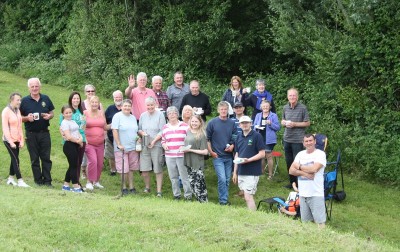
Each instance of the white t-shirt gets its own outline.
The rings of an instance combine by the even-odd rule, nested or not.
[[[126,115],[122,113],[124,112],[117,112],[113,117],[111,125],[111,129],[116,129],[118,130],[119,138],[121,145],[124,146],[124,150],[126,151],[130,151],[135,150],[136,140],[138,129],[137,121],[134,115]],[[119,151],[117,147],[117,145],[114,137],[114,152]]]
[[[72,120],[68,120],[64,119],[61,123],[61,126],[60,124],[62,131],[70,130],[69,131],[71,136],[76,139],[79,139],[80,135],[79,128],[78,124],[74,121]]]
[[[313,181],[305,177],[299,176],[298,179],[298,183],[299,195],[303,197],[324,196],[324,171],[326,164],[326,153],[318,149],[315,149],[312,153],[308,154],[306,150],[299,152],[296,156],[294,162],[298,162],[302,165],[308,165],[316,163],[322,164],[323,166],[315,175]]]

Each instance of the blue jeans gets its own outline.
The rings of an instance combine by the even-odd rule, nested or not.
[[[228,202],[229,188],[230,179],[231,179],[233,161],[232,158],[214,158],[213,160],[213,164],[218,180],[218,187],[219,203],[221,204],[225,204]]]

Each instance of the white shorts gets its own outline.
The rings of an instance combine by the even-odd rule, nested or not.
[[[256,193],[257,189],[257,185],[259,180],[259,176],[247,175],[238,175],[238,185],[241,191],[242,189],[245,193],[253,195]]]

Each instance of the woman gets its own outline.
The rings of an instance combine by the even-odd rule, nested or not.
[[[79,158],[79,149],[83,147],[83,140],[82,136],[79,131],[80,127],[72,118],[73,114],[72,107],[66,105],[62,107],[61,112],[64,118],[61,123],[60,127],[62,132],[62,136],[65,141],[63,147],[63,151],[68,161],[69,166],[67,171],[65,175],[64,184],[62,190],[66,191],[70,191],[78,193],[82,193],[83,192],[79,184],[79,180],[78,171],[80,165]],[[70,186],[70,181],[74,187],[72,189]]]
[[[185,146],[191,146],[190,148],[184,150],[184,163],[188,171],[188,176],[191,188],[197,200],[202,203],[208,202],[208,198],[204,174],[204,156],[208,155],[208,151],[207,146],[206,137],[204,129],[204,123],[200,115],[193,115],[190,120],[190,124],[188,132],[184,142]]]
[[[267,100],[262,100],[261,106],[262,112],[258,113],[255,118],[253,123],[254,127],[262,136],[266,145],[265,150],[265,154],[267,159],[268,169],[268,179],[270,180],[272,179],[273,161],[272,153],[273,149],[277,142],[277,136],[276,132],[280,130],[280,124],[277,115],[271,111],[271,103]],[[262,167],[264,167],[264,158],[262,161]]]
[[[30,187],[23,180],[21,175],[19,157],[19,152],[20,148],[23,148],[25,142],[22,127],[22,119],[21,114],[19,109],[21,102],[21,95],[18,93],[12,93],[9,98],[10,103],[3,109],[2,114],[2,119],[3,141],[6,148],[9,153],[11,159],[9,171],[9,176],[7,180],[7,184],[10,185],[22,187]],[[14,179],[15,174],[17,181],[16,183]]]
[[[169,175],[171,182],[174,199],[179,200],[181,199],[181,194],[179,182],[179,175],[182,181],[184,192],[184,198],[187,200],[191,200],[192,193],[190,188],[190,184],[188,178],[187,170],[184,164],[184,153],[180,151],[180,148],[184,146],[184,140],[186,136],[188,128],[187,124],[178,120],[178,116],[179,114],[178,109],[174,106],[172,106],[167,109],[167,114],[169,122],[163,126],[162,133],[162,146],[165,151],[165,155],[167,167]]]
[[[122,103],[122,107],[121,112],[116,113],[113,117],[111,127],[113,133],[114,143],[114,154],[117,172],[123,176],[124,183],[122,186],[122,194],[128,194],[128,189],[126,188],[126,184],[128,181],[129,191],[130,193],[135,194],[136,190],[133,183],[133,172],[139,170],[139,154],[136,150],[136,142],[138,138],[138,130],[137,119],[130,113],[132,108],[132,103],[130,99],[125,99]]]
[[[163,156],[163,150],[161,146],[161,140],[162,128],[166,123],[164,114],[162,112],[155,109],[156,105],[156,100],[152,97],[147,97],[145,101],[147,111],[141,114],[139,121],[139,134],[142,138],[143,147],[140,156],[140,169],[145,185],[145,193],[150,193],[150,172],[153,167],[153,169],[156,177],[157,197],[162,197],[163,169],[163,165],[164,161]]]
[[[99,109],[99,99],[96,95],[90,98],[90,105],[89,109],[84,111],[84,115],[86,119],[86,124],[85,133],[87,141],[85,152],[88,161],[87,168],[87,172],[88,180],[86,185],[86,189],[92,190],[96,187],[101,189],[104,188],[99,182],[99,181],[103,167],[104,151],[104,131],[108,129],[103,111]]]
[[[265,90],[265,81],[259,78],[256,82],[256,89],[251,95],[247,97],[244,103],[245,106],[249,106],[253,107],[252,120],[254,120],[255,116],[262,111],[261,106],[261,102],[264,100],[268,100],[270,103],[271,107],[271,111],[275,113],[275,108],[272,96],[269,92]]]
[[[79,128],[79,132],[82,137],[82,142],[83,142],[82,146],[79,147],[78,152],[78,161],[80,165],[82,162],[85,151],[86,143],[85,129],[86,125],[86,121],[81,104],[81,97],[79,92],[73,91],[70,95],[68,100],[68,104],[69,106],[72,110],[72,120],[78,124]],[[62,121],[64,119],[63,114],[60,114],[60,126]],[[80,173],[80,169],[77,169],[78,179],[79,181]],[[63,136],[63,143],[65,139]]]
[[[231,79],[230,84],[230,88],[227,89],[223,95],[222,100],[223,101],[225,101],[229,103],[231,107],[229,108],[233,108],[236,102],[242,102],[242,104],[248,95],[247,90],[243,88],[242,81],[240,77],[238,76],[233,76]],[[233,111],[234,110],[230,109],[231,111],[230,115],[233,115]],[[245,110],[244,113],[246,112]]]
[[[95,96],[96,92],[96,91],[95,87],[91,84],[86,84],[84,88],[84,90],[86,98],[83,102],[81,102],[82,111],[84,111],[90,108],[90,102],[89,102],[91,97]],[[87,174],[86,173],[87,163],[87,159],[86,154],[84,154],[81,165],[82,175],[82,179],[86,179]],[[103,107],[101,103],[99,103],[99,110],[103,110]]]
[[[185,105],[182,110],[182,121],[189,125],[190,118],[191,118],[194,113],[193,108],[189,105]]]

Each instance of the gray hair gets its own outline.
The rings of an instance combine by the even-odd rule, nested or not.
[[[122,102],[122,104],[126,103],[130,103],[128,104],[132,105],[132,101],[129,99],[124,99]]]
[[[263,79],[257,79],[256,82],[256,87],[259,85],[264,85],[265,87],[265,80]]]
[[[155,104],[156,102],[155,98],[151,96],[147,97],[145,100],[145,104],[151,104],[151,103]]]
[[[86,84],[84,87],[84,91],[86,92],[88,88],[92,88],[95,92],[96,90],[96,88],[91,84]]]
[[[40,82],[39,78],[35,77],[28,79],[27,84],[29,88],[31,83],[32,82],[36,82],[40,85],[38,86],[41,86],[41,82]]]
[[[166,112],[167,114],[167,115],[171,113],[175,113],[179,115],[179,113],[178,109],[174,106],[169,106],[171,107],[168,107]]]
[[[217,107],[220,108],[221,107],[225,107],[229,108],[229,103],[225,101],[221,101],[219,102]]]
[[[147,74],[144,72],[139,72],[137,75],[137,82],[139,78],[140,77],[145,77],[147,80]]]
[[[154,80],[160,80],[162,83],[163,79],[161,76],[157,75],[155,76],[153,76],[152,79],[152,83],[156,81]]]
[[[123,95],[122,91],[118,90],[117,90],[113,92],[112,96],[114,97],[118,94],[121,94],[123,97]]]

